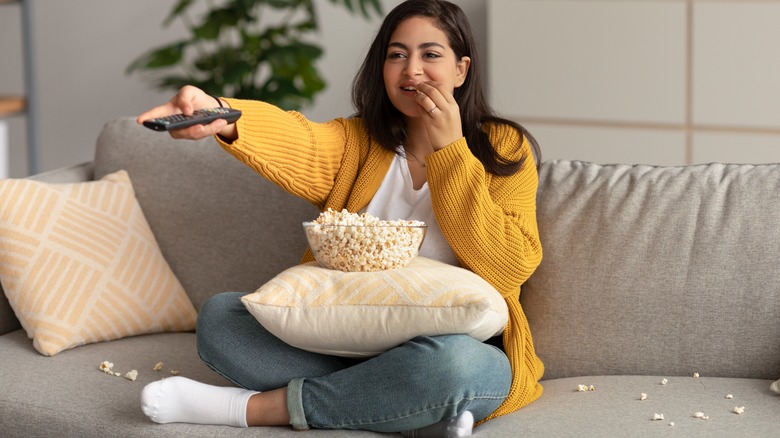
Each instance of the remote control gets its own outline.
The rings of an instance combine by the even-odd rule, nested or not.
[[[228,121],[228,123],[233,123],[241,117],[241,111],[230,108],[209,108],[194,111],[190,116],[179,114],[148,120],[143,122],[144,126],[156,131],[167,131],[185,128],[195,124],[208,124],[217,119],[222,118]]]

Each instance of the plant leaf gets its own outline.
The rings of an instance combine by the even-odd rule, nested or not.
[[[371,19],[371,13],[369,12],[369,8],[374,10],[376,12],[377,16],[382,17],[384,14],[382,9],[380,0],[357,0],[360,10],[365,19]],[[352,0],[329,0],[334,4],[341,4],[345,6],[348,11],[353,14],[356,12],[355,7]]]
[[[322,56],[323,52],[322,48],[318,46],[312,44],[301,42],[296,43],[291,46],[296,52],[299,59],[303,59],[312,60],[320,58]]]
[[[327,86],[315,64],[323,52],[315,34],[319,25],[314,0],[206,0],[200,3],[193,0],[176,0],[164,23],[166,26],[192,9],[195,4],[206,5],[207,13],[194,24],[188,24],[189,38],[148,51],[130,64],[126,70],[128,74],[137,71],[153,71],[158,78],[154,84],[159,89],[178,89],[187,84],[196,86],[211,94],[263,100],[286,109],[298,109],[313,102],[314,97]],[[333,4],[346,9],[353,15],[368,18],[374,13],[382,17],[381,0],[328,0]],[[283,19],[269,22],[260,19],[265,7],[282,11]]]
[[[131,73],[137,70],[151,70],[164,68],[172,66],[178,63],[182,60],[184,50],[189,43],[188,41],[180,41],[175,43],[152,50],[144,54],[128,66],[126,72]]]
[[[348,10],[350,13],[354,13],[354,7],[351,0],[341,0],[341,1]],[[335,1],[332,2],[334,3],[339,3],[339,1],[337,0]]]
[[[325,89],[326,85],[324,80],[319,73],[314,67],[310,65],[309,67],[301,71],[301,78],[305,87],[303,88],[309,91],[312,98],[317,93]]]
[[[299,2],[292,1],[288,0],[267,0],[266,3],[273,8],[280,9],[295,8]]]
[[[176,18],[186,11],[190,7],[194,0],[179,0],[170,13],[163,22],[163,26],[167,27]]]
[[[371,15],[368,9],[372,8],[378,17],[383,17],[384,13],[381,5],[380,0],[359,0],[361,9],[363,15],[366,19],[370,19]]]
[[[243,61],[242,59],[225,66],[223,74],[223,81],[227,84],[232,84],[241,83],[244,77],[253,73],[253,67],[250,63]]]
[[[155,86],[158,90],[179,89],[186,85],[192,84],[196,82],[193,78],[186,76],[166,76],[159,79],[155,82]]]
[[[200,25],[192,29],[193,32],[196,37],[205,40],[216,40],[219,35],[221,27],[221,23],[218,21],[210,20],[206,20]]]

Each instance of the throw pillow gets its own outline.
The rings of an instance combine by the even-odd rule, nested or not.
[[[252,315],[270,332],[290,345],[306,350],[325,354],[348,357],[366,357],[379,354],[419,335],[467,334],[482,341],[501,333],[508,320],[507,306],[502,296],[486,281],[473,272],[419,256],[403,268],[372,272],[345,272],[323,268],[315,261],[287,269],[253,293],[243,296],[243,302]]]
[[[55,184],[23,179],[0,180],[0,281],[12,308],[38,351],[49,356],[79,345],[153,332],[194,330],[196,311],[162,254],[137,201],[127,171],[118,171],[99,180],[80,183]]]

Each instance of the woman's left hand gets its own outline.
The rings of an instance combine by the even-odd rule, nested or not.
[[[418,93],[415,99],[420,107],[421,116],[427,129],[428,135],[434,150],[439,150],[463,137],[459,107],[452,93],[440,83],[431,81],[432,82],[421,82],[415,85]]]

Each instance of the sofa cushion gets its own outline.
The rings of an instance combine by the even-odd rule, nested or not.
[[[0,383],[4,389],[0,404],[4,433],[9,432],[11,436],[49,436],[56,430],[58,436],[206,436],[215,430],[192,425],[174,425],[167,427],[153,423],[142,414],[140,403],[141,389],[148,383],[171,375],[170,369],[178,370],[181,375],[214,385],[229,386],[228,382],[212,371],[198,358],[195,347],[196,341],[194,333],[171,333],[137,336],[109,342],[88,345],[63,352],[53,357],[43,357],[35,352],[22,330],[0,337],[0,369],[4,370],[0,377]],[[122,376],[117,377],[100,372],[99,366],[102,361],[110,361]],[[139,372],[134,382],[124,378],[124,374],[133,369]],[[153,366],[160,361],[165,365],[161,371],[153,371]]]
[[[302,433],[287,427],[246,429],[227,427],[184,424],[155,424],[142,414],[139,395],[146,384],[170,375],[170,369],[178,369],[180,375],[213,385],[226,386],[231,384],[211,370],[197,357],[195,335],[191,333],[168,333],[138,336],[71,349],[53,357],[43,357],[33,349],[22,330],[0,337],[0,386],[4,389],[0,404],[4,437],[50,436],[56,430],[57,435],[82,438],[115,436],[152,437],[199,437],[260,436],[268,438],[299,438]],[[619,436],[656,437],[672,432],[685,437],[739,436],[762,437],[777,436],[777,413],[780,397],[769,391],[770,381],[753,379],[628,376],[583,376],[545,381],[545,392],[539,400],[516,412],[490,421],[475,429],[475,437],[512,438],[520,435],[535,436]],[[397,436],[360,431],[317,430],[308,432],[320,437],[374,437]],[[137,381],[107,375],[97,369],[103,360],[114,362],[114,368],[122,373],[135,368],[138,372]],[[577,391],[578,384],[594,385],[595,391],[582,393]],[[697,420],[692,414],[700,410],[710,416],[710,421]],[[737,415],[732,412],[733,406],[746,406],[745,414]],[[664,413],[664,422],[652,421],[653,413]],[[151,369],[159,361],[166,366],[158,373]],[[643,391],[649,395],[647,401],[638,400]],[[667,386],[658,384],[663,377],[669,380]],[[726,399],[725,394],[734,394],[734,399]]]
[[[768,386],[771,381],[758,379],[702,377],[696,380],[690,376],[674,377],[662,376],[585,376],[548,380],[544,382],[544,393],[537,401],[513,413],[490,421],[475,429],[475,437],[496,437],[514,429],[514,436],[545,437],[624,437],[651,438],[667,436],[711,438],[716,437],[778,437],[777,413],[780,408],[780,398],[769,391]],[[594,391],[578,392],[578,385],[594,386]],[[734,413],[734,407],[745,406],[745,411],[741,415]],[[709,420],[694,417],[695,412],[702,412]],[[664,420],[653,420],[655,414],[663,414]],[[639,400],[641,393],[647,393],[646,401]],[[668,379],[666,386],[658,383],[664,378]],[[725,397],[729,394],[734,396],[730,399]]]
[[[415,257],[406,267],[372,272],[344,272],[321,267],[317,261],[289,268],[253,293],[241,297],[245,306],[267,330],[289,344],[302,349],[325,354],[349,357],[363,357],[377,355],[419,335],[431,336],[464,332],[482,342],[502,332],[508,318],[507,305],[502,296],[485,280],[468,270],[421,257]]]
[[[132,185],[126,172],[120,170],[97,181],[65,184],[54,184],[24,179],[0,180],[0,277],[7,297],[19,320],[40,353],[50,356],[77,345],[114,339],[136,334],[164,331],[194,330],[196,312],[183,289],[162,256],[134,195]]]
[[[130,337],[108,342],[92,344],[65,351],[53,357],[43,357],[34,350],[22,329],[0,337],[0,386],[3,390],[0,399],[0,420],[3,438],[52,437],[96,438],[113,437],[155,437],[159,438],[257,436],[268,438],[301,438],[301,433],[289,427],[255,428],[249,429],[224,426],[209,426],[177,423],[155,424],[141,412],[140,395],[145,384],[170,376],[170,370],[175,369],[183,376],[211,385],[232,386],[229,382],[207,367],[199,358],[196,351],[196,338],[194,333],[164,333]],[[317,437],[381,437],[385,435],[366,432],[314,431]],[[122,376],[116,377],[101,372],[98,367],[102,361],[110,361]],[[134,382],[126,379],[122,375],[133,369],[139,372]],[[158,372],[152,369],[157,362],[163,362],[164,368]]]
[[[541,165],[538,198],[538,224],[545,253],[541,265],[524,286],[521,299],[547,379],[580,375],[636,374],[641,375],[689,375],[698,371],[701,375],[776,379],[780,370],[780,325],[777,320],[780,313],[780,240],[777,235],[780,218],[780,165],[737,165],[711,164],[677,167],[603,165],[574,161],[552,161]]]
[[[137,198],[163,253],[197,309],[213,294],[228,291],[252,292],[283,270],[300,262],[307,245],[301,223],[317,217],[318,211],[314,206],[285,192],[224,151],[213,138],[197,141],[175,140],[165,133],[155,132],[137,124],[133,118],[120,118],[106,124],[98,139],[94,163],[96,179],[120,169],[126,169],[133,180]]]

